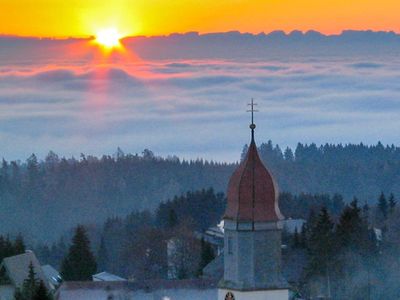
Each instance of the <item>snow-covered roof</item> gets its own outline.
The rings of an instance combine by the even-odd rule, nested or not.
[[[113,274],[106,272],[102,272],[92,275],[93,282],[94,281],[125,281],[127,280],[123,278]]]
[[[302,227],[306,220],[302,219],[295,219],[287,218],[289,219],[282,220],[283,227],[290,233],[294,233],[296,229],[300,233]]]
[[[9,279],[10,279],[14,286],[21,287],[24,281],[24,280],[28,278],[29,271],[29,267],[30,263],[32,263],[36,278],[39,280],[43,281],[47,288],[49,288],[49,284],[38,260],[33,252],[28,249],[25,253],[5,258],[4,258],[0,268],[4,268]]]
[[[217,281],[205,279],[194,279],[192,280],[163,280],[127,281],[115,281],[111,282],[99,281],[75,282],[64,282],[58,290],[56,296],[56,300],[76,300],[74,299],[85,300],[112,299],[131,299],[152,300],[157,299],[180,300],[188,300],[186,299],[196,300],[211,299],[209,300],[217,299]]]
[[[62,279],[58,271],[50,265],[44,265],[43,264],[42,269],[50,285],[52,285],[52,288],[55,288],[61,283]]]

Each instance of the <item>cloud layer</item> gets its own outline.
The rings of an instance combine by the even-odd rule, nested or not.
[[[69,59],[57,57],[51,60],[47,57],[23,62],[0,60],[0,155],[8,159],[24,159],[33,152],[42,157],[50,150],[66,155],[113,153],[118,146],[127,152],[139,152],[148,147],[160,155],[175,154],[189,158],[200,157],[228,161],[238,160],[243,144],[249,140],[249,117],[246,113],[246,104],[251,97],[255,98],[260,112],[256,116],[258,141],[272,140],[282,145],[295,146],[296,142],[337,143],[355,142],[376,143],[379,139],[385,143],[398,143],[398,136],[400,105],[400,61],[379,58],[354,60],[348,58],[298,59],[294,61],[255,59],[228,60],[214,59],[132,60],[95,63],[90,59]]]

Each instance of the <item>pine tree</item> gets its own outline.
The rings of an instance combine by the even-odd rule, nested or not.
[[[22,293],[21,289],[17,288],[16,287],[14,294],[14,300],[25,300],[25,299]]]
[[[3,253],[4,257],[7,257],[15,255],[14,247],[11,241],[9,236],[7,235],[6,239],[4,241],[4,246]]]
[[[367,223],[369,222],[370,212],[369,213],[370,209],[368,203],[366,202],[362,208],[362,216]]]
[[[370,261],[373,261],[377,252],[376,249],[376,242],[374,233],[368,229],[368,224],[366,218],[362,217],[361,210],[358,206],[357,198],[350,205],[345,207],[336,230],[336,236],[338,260],[336,265],[338,282],[337,284],[340,288],[338,291],[337,299],[367,299],[367,293],[369,284],[369,280],[364,280],[361,285],[358,278],[358,272],[366,272],[370,275]]]
[[[303,223],[301,230],[300,237],[300,247],[303,248],[307,248],[308,243],[307,230],[308,232],[306,223]]]
[[[368,225],[362,217],[361,214],[361,209],[359,208],[357,199],[355,198],[348,207],[346,206],[340,218],[337,228],[336,232],[338,240],[339,246],[343,248],[347,248],[355,250],[359,250],[363,247],[363,243],[368,239]]]
[[[28,277],[24,280],[22,287],[21,293],[22,299],[31,300],[35,294],[38,285],[38,281],[36,277],[36,274],[34,270],[33,263],[31,262],[30,261],[28,273]]]
[[[334,246],[334,223],[332,222],[328,212],[324,206],[321,211],[316,220],[315,225],[311,229],[309,244],[309,251],[310,255],[309,270],[312,274],[323,275],[328,276],[327,271],[329,267],[333,262]]]
[[[102,236],[101,239],[99,248],[97,256],[98,269],[102,271],[106,271],[107,269],[108,257],[108,253],[106,247],[104,236]]]
[[[61,269],[61,273],[63,278],[68,281],[87,281],[91,280],[91,276],[96,272],[97,267],[95,259],[90,249],[90,242],[87,236],[85,228],[80,225],[76,229],[75,234],[72,241],[72,244],[67,255],[64,259],[62,263]]]
[[[294,160],[294,155],[292,150],[290,149],[292,148],[287,147],[284,152],[284,159],[289,162],[293,162]]]
[[[178,223],[178,218],[176,213],[174,209],[170,209],[168,213],[168,223],[167,225],[169,229],[171,229],[175,227]]]
[[[25,252],[26,248],[24,243],[23,238],[21,234],[19,234],[15,240],[14,245],[14,251],[16,255],[19,254],[21,254]]]
[[[388,204],[385,196],[383,192],[382,192],[379,198],[378,203],[378,220],[381,221],[381,222],[386,220],[387,219],[388,211]]]
[[[392,192],[389,197],[389,213],[392,214],[394,213],[396,206],[397,203],[393,194]]]
[[[201,241],[201,259],[200,261],[198,275],[202,275],[203,270],[215,257],[214,251],[211,245],[202,238]]]
[[[43,281],[40,281],[40,282],[37,288],[36,289],[35,293],[32,299],[33,300],[52,300],[51,294],[48,291]]]

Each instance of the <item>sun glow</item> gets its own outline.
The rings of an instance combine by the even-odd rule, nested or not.
[[[120,41],[120,40],[123,36],[114,28],[109,28],[111,29],[107,29],[99,31],[96,35],[96,43],[97,43],[108,49],[117,48],[121,46]]]

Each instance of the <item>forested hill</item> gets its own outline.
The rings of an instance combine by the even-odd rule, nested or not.
[[[161,202],[190,190],[196,190],[206,187],[213,187],[218,191],[225,190],[227,180],[234,169],[234,165],[201,161],[182,161],[175,157],[163,158],[155,157],[150,150],[145,150],[142,155],[125,154],[120,150],[113,156],[104,156],[100,158],[81,155],[80,159],[71,159],[60,158],[51,151],[43,161],[39,161],[35,155],[30,156],[24,164],[3,161],[0,173],[0,231],[7,232],[21,231],[26,236],[43,235],[43,229],[48,237],[57,237],[64,231],[80,223],[95,223],[103,222],[106,218],[119,215],[125,215],[134,210],[153,210]]]
[[[42,162],[33,155],[23,163],[3,161],[0,171],[0,230],[4,233],[21,231],[25,236],[58,237],[60,233],[79,223],[103,222],[107,217],[126,214],[134,210],[153,209],[161,202],[190,190],[213,187],[216,192],[225,191],[228,179],[236,165],[202,161],[182,161],[175,157],[165,158],[156,157],[151,151],[145,150],[142,155],[125,154],[120,150],[113,156],[104,156],[100,158],[82,155],[79,159],[71,159],[60,158],[52,151]],[[392,146],[385,147],[380,143],[376,146],[354,145],[330,145],[320,146],[299,144],[294,151],[288,149],[281,151],[279,147],[269,142],[260,145],[260,154],[275,176],[281,190],[297,194],[302,192],[313,193],[340,193],[349,201],[355,194],[362,202],[368,200],[375,201],[380,192],[400,194],[400,186],[396,183],[400,182],[400,148]]]
[[[263,160],[272,171],[278,183],[281,191],[286,191],[296,194],[303,192],[314,193],[341,193],[347,201],[356,196],[363,201],[374,201],[381,191],[400,195],[400,147],[392,146],[383,146],[380,142],[372,147],[361,144],[335,145],[329,144],[318,146],[314,144],[306,145],[299,143],[294,152],[289,148],[282,150],[270,142],[261,144],[260,149],[260,154]]]

